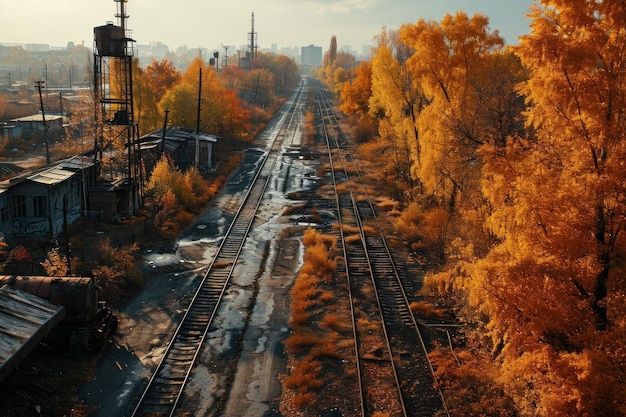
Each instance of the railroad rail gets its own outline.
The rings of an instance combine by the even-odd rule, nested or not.
[[[378,222],[374,206],[367,192],[359,187],[360,172],[341,133],[337,118],[324,91],[318,86],[316,92],[319,113],[326,139],[333,181],[343,180],[347,183],[347,192],[336,194],[337,213],[340,224],[340,246],[344,253],[345,267],[354,326],[357,375],[359,379],[359,393],[361,404],[361,416],[371,416],[378,411],[383,411],[392,416],[432,416],[441,410],[446,411],[445,401],[440,391],[434,388],[434,374],[421,333],[409,306],[409,299],[405,290],[407,276],[397,267]],[[358,230],[359,240],[347,240],[345,230]],[[374,323],[379,330],[373,330]]]
[[[289,107],[278,134],[274,137],[269,150],[259,165],[241,205],[228,229],[216,254],[203,277],[161,360],[152,376],[132,413],[133,417],[150,417],[173,416],[178,406],[186,384],[220,304],[226,292],[236,264],[245,242],[279,156],[279,152],[283,142],[293,128],[294,117],[298,117],[296,110],[304,88],[302,83],[289,102]]]

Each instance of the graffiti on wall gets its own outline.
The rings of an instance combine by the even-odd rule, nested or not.
[[[54,237],[58,236],[63,231],[64,223],[63,217],[58,217],[52,221],[52,230],[49,219],[39,217],[37,218],[22,218],[14,220],[12,231],[13,237],[45,237],[49,234],[51,229]],[[80,207],[75,207],[74,210],[67,213],[67,222],[69,226],[80,218]]]
[[[25,219],[15,220],[13,224],[13,235],[16,237],[41,236],[45,236],[49,229],[49,220],[42,218],[38,218],[36,219]]]

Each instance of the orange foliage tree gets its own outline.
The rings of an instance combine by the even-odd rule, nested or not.
[[[626,68],[623,64],[623,52],[626,48],[626,5],[612,1],[559,1],[545,0],[531,8],[532,30],[515,49],[529,74],[528,80],[519,86],[527,101],[527,130],[535,134],[528,140],[509,141],[503,145],[494,143],[482,148],[484,158],[483,191],[493,208],[487,223],[498,242],[483,259],[457,264],[456,286],[467,291],[469,302],[487,319],[486,330],[493,340],[493,351],[500,363],[499,383],[513,400],[521,416],[576,415],[610,416],[626,415],[624,367],[626,355],[621,347],[626,345],[626,321],[623,316],[626,299],[623,259],[626,254],[622,231],[626,224],[626,173],[623,166],[626,155],[626,127],[622,110],[626,107]]]
[[[390,172],[396,180],[400,189],[404,192],[403,200],[408,201],[413,200],[419,191],[420,181],[412,171],[418,166],[421,152],[420,135],[416,122],[426,103],[421,87],[414,80],[406,65],[410,52],[399,37],[397,31],[383,31],[378,39],[379,45],[372,61],[372,91],[369,103],[369,114],[376,122],[381,141],[386,145],[388,157],[385,158],[387,166],[386,171]]]
[[[159,103],[165,94],[181,81],[181,75],[172,62],[166,59],[159,61],[154,60],[143,70],[140,68],[136,68],[133,73],[134,77],[135,102],[137,117],[141,134],[148,133],[159,128],[163,125],[164,116],[163,112],[159,107]]]
[[[295,61],[291,58],[285,55],[281,54],[278,55],[259,53],[259,57],[263,68],[271,73],[274,84],[273,93],[278,94],[289,94],[299,81],[299,70]]]
[[[166,158],[162,158],[157,164],[151,175],[146,191],[155,203],[157,212],[155,219],[155,226],[168,237],[174,237],[191,222],[193,215],[198,213],[214,193],[209,184],[200,174],[197,169],[193,168],[183,173],[169,162]]]
[[[505,48],[497,31],[490,32],[486,16],[448,15],[439,23],[422,21],[382,34],[372,63],[369,114],[377,123],[380,137],[362,147],[380,158],[381,166],[396,166],[395,177],[408,174],[406,202],[418,201],[398,219],[415,247],[430,239],[440,247],[449,244],[456,252],[448,270],[429,279],[443,291],[452,290],[464,295],[471,309],[466,317],[491,336],[491,352],[499,369],[481,376],[502,388],[504,396],[513,400],[519,415],[626,415],[626,408],[619,399],[626,395],[623,373],[626,356],[621,348],[626,342],[624,255],[623,229],[626,224],[626,172],[622,163],[626,158],[624,111],[626,107],[626,68],[623,64],[623,52],[626,48],[626,6],[616,1],[572,1],[542,0],[531,9],[532,30],[517,47]],[[357,112],[354,87],[343,87],[344,109]],[[448,214],[433,207],[446,207]]]
[[[355,71],[355,76],[353,80],[342,89],[340,110],[346,114],[355,114],[361,117],[367,117],[369,110],[369,101],[371,96],[372,80],[372,64],[368,61],[364,61],[359,64]]]
[[[197,57],[187,68],[181,77],[181,81],[166,93],[159,104],[161,109],[170,109],[170,123],[194,129],[197,123],[198,85],[200,78],[200,70],[202,70],[200,125],[201,131],[225,137],[245,138],[248,133],[249,112],[244,109],[240,100],[234,91],[224,87],[218,75],[213,67],[207,65],[201,58]]]
[[[457,12],[454,16],[446,15],[440,23],[422,20],[413,25],[406,25],[401,28],[400,35],[413,52],[406,63],[407,69],[412,76],[414,85],[424,95],[426,103],[414,125],[421,132],[418,165],[413,168],[424,186],[424,192],[433,196],[438,203],[454,209],[460,196],[471,199],[478,194],[481,162],[477,151],[483,143],[488,141],[491,125],[484,121],[490,117],[490,105],[494,100],[495,88],[490,87],[491,81],[498,73],[499,69],[491,70],[504,42],[497,32],[490,32],[487,17],[479,14],[470,17],[463,12]]]
[[[315,76],[327,86],[330,90],[339,95],[344,85],[352,78],[356,64],[356,60],[353,54],[337,51],[337,41],[336,36],[332,35],[329,49],[325,54],[323,58],[322,67],[315,71]]]

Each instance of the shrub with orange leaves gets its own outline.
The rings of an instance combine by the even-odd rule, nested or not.
[[[10,259],[18,263],[24,263],[24,264],[32,262],[33,259],[31,255],[25,247],[21,245],[18,245],[12,250],[10,255]]]

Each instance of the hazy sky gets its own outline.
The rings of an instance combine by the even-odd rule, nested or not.
[[[534,0],[223,0],[129,0],[126,4],[128,19],[127,24],[137,44],[147,44],[153,41],[161,41],[173,50],[180,46],[214,48],[220,45],[242,46],[248,44],[248,34],[251,29],[251,13],[255,13],[255,28],[259,48],[269,48],[274,43],[281,47],[315,45],[327,48],[333,35],[337,37],[338,46],[349,45],[358,50],[364,45],[374,45],[374,38],[383,28],[398,29],[402,23],[415,23],[420,17],[440,21],[445,14],[462,10],[471,15],[477,11],[489,16],[491,30],[497,29],[509,44],[516,44],[518,36],[528,33],[528,20],[525,16]],[[42,43],[63,47],[70,41],[88,46],[93,45],[93,28],[111,21],[117,24],[116,13],[118,4],[111,0],[0,0],[0,14],[3,18],[0,28],[0,42],[29,43]]]

